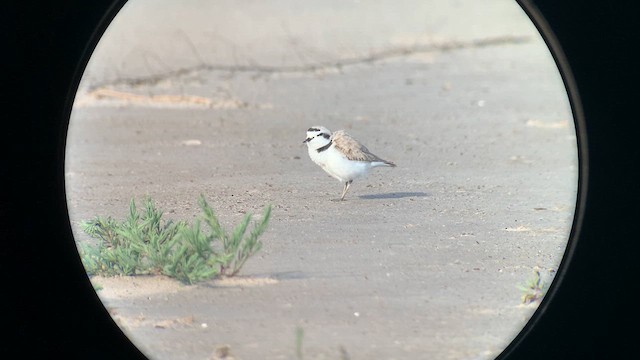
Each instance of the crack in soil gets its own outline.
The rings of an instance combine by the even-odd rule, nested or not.
[[[482,48],[492,46],[527,43],[531,40],[529,36],[522,36],[506,35],[467,41],[447,41],[441,43],[394,47],[376,52],[372,52],[368,55],[336,60],[323,61],[312,64],[275,66],[264,65],[210,64],[203,63],[192,67],[183,68],[161,74],[131,78],[123,78],[93,85],[88,89],[91,91],[102,87],[123,85],[130,86],[155,85],[166,80],[191,74],[202,71],[225,71],[233,73],[261,73],[265,74],[300,73],[316,72],[327,70],[342,70],[346,67],[372,63],[392,58],[403,57],[421,53],[438,51],[443,52],[472,48]]]

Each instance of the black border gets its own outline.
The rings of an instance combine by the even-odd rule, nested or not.
[[[5,185],[2,192],[0,212],[1,225],[0,270],[3,286],[9,285],[2,295],[6,318],[1,322],[9,333],[1,337],[0,358],[123,359],[146,359],[118,328],[96,295],[80,262],[71,231],[64,188],[64,158],[66,135],[72,103],[84,68],[100,36],[125,1],[101,0],[23,1],[5,4],[0,12],[1,33],[9,47],[1,59],[8,62],[1,67],[7,79],[4,85],[6,103],[4,109],[12,115],[3,122],[4,128],[2,171]]]
[[[586,205],[586,195],[588,191],[588,180],[589,160],[585,118],[580,97],[573,73],[562,47],[552,29],[538,8],[531,1],[517,0],[518,3],[536,27],[548,47],[561,74],[564,85],[567,90],[569,101],[573,116],[577,141],[579,165],[578,174],[579,174],[577,187],[578,193],[576,207],[568,243],[556,275],[543,300],[523,329],[517,336],[497,358],[498,360],[509,359],[515,356],[533,331],[541,319],[545,317],[547,310],[555,297],[565,278],[576,248],[583,222]]]
[[[1,173],[4,185],[0,197],[0,279],[4,287],[2,303],[6,318],[2,322],[9,334],[2,336],[0,355],[27,358],[60,356],[66,358],[115,359],[144,358],[117,328],[95,295],[79,261],[70,230],[64,192],[64,148],[71,103],[83,69],[98,38],[124,0],[68,0],[53,2],[23,0],[5,3],[0,14],[1,37],[6,48],[2,56],[3,88],[3,128]],[[581,153],[583,180],[588,179],[588,188],[583,188],[582,228],[574,229],[569,264],[559,275],[562,281],[543,303],[531,322],[532,326],[500,357],[508,359],[589,359],[634,357],[637,313],[634,295],[638,270],[638,217],[640,151],[637,143],[638,125],[637,104],[640,99],[639,68],[635,50],[640,42],[637,23],[638,6],[629,1],[583,1],[533,0],[519,2],[536,21],[552,49],[561,69],[568,65],[572,73],[563,72],[565,82],[580,98],[572,98],[573,113],[579,117],[582,108],[584,121],[577,130],[588,150]]]
[[[524,338],[507,349],[508,359],[593,359],[638,357],[634,348],[636,311],[633,307],[634,279],[638,272],[638,262],[635,258],[638,246],[632,225],[638,214],[635,202],[640,199],[637,173],[640,153],[636,138],[638,127],[633,105],[637,102],[638,71],[634,49],[639,43],[636,14],[637,7],[628,2],[586,1],[574,1],[569,4],[551,0],[538,0],[521,3],[543,33],[560,67],[567,87],[574,92],[571,99],[581,144],[581,191],[578,218],[582,223],[569,249],[570,262],[561,268],[561,282],[531,321],[533,326],[524,331]]]

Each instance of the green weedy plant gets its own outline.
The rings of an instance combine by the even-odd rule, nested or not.
[[[529,304],[542,299],[548,289],[548,285],[541,277],[540,271],[537,267],[534,271],[534,275],[524,284],[518,285],[518,288],[522,291],[521,302],[524,304]]]
[[[149,197],[144,200],[144,211],[141,215],[136,208],[135,201],[131,199],[128,217],[122,223],[110,218],[97,217],[82,224],[83,230],[99,242],[96,246],[81,244],[80,249],[82,261],[89,275],[107,275],[164,274],[189,284],[219,276],[232,276],[237,274],[249,257],[258,252],[263,244],[257,239],[267,228],[271,212],[271,206],[266,207],[262,220],[254,224],[253,230],[245,237],[252,216],[248,213],[230,235],[220,225],[212,209],[202,195],[198,202],[203,212],[203,217],[190,226],[185,221],[175,222],[161,220],[163,212],[156,208]],[[201,219],[211,230],[207,234],[201,230]]]
[[[304,329],[301,327],[296,327],[295,332],[295,352],[297,360],[303,360],[304,358],[303,344],[304,336]],[[350,356],[345,347],[341,345],[337,348],[340,354],[339,357],[340,360],[350,360]]]
[[[144,200],[145,212],[140,214],[133,199],[130,204],[128,217],[122,222],[118,222],[110,217],[104,218],[98,216],[81,224],[85,233],[98,240],[97,246],[81,244],[80,249],[82,261],[89,275],[99,274],[109,276],[120,275],[153,274],[161,273],[164,260],[161,256],[168,254],[173,246],[177,234],[187,225],[183,222],[176,223],[170,222],[161,222],[162,212],[156,209],[150,198]]]
[[[232,276],[237,274],[247,260],[261,249],[262,243],[257,239],[266,230],[271,212],[271,205],[266,208],[263,215],[262,221],[256,223],[252,231],[246,237],[245,235],[252,215],[248,213],[244,216],[240,224],[236,226],[231,234],[230,234],[221,227],[212,209],[208,205],[203,196],[199,200],[199,204],[203,211],[204,215],[204,221],[208,224],[212,231],[211,237],[222,241],[222,250],[219,255],[220,261],[220,271],[221,275]]]
[[[296,358],[299,360],[303,360],[303,345],[304,329],[301,327],[297,327],[295,333],[295,346]]]

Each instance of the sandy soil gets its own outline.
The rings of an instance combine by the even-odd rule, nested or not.
[[[168,219],[194,219],[198,214],[197,197],[203,193],[225,226],[233,226],[248,212],[259,215],[266,204],[273,204],[272,219],[261,252],[247,262],[239,278],[217,279],[189,287],[164,277],[92,278],[106,307],[132,341],[152,359],[210,359],[226,351],[237,359],[294,359],[296,328],[304,329],[304,359],[336,359],[347,355],[352,359],[482,359],[494,357],[510,342],[534,312],[536,306],[521,306],[518,285],[530,278],[536,266],[551,280],[565,249],[574,210],[577,179],[576,141],[565,92],[542,42],[525,31],[528,41],[500,41],[488,46],[472,42],[448,51],[440,47],[335,68],[289,71],[237,71],[202,67],[136,82],[114,81],[84,87],[77,97],[69,129],[66,174],[68,204],[77,242],[91,240],[79,230],[78,222],[99,215],[124,218],[130,198],[152,197]],[[302,143],[306,129],[315,124],[349,131],[377,155],[395,162],[398,168],[376,170],[366,179],[354,183],[345,202],[330,201],[339,196],[343,186],[311,162]]]

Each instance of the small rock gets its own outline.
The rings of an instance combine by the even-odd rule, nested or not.
[[[220,345],[216,348],[214,352],[210,358],[210,360],[234,360],[234,358],[230,353],[230,346],[225,344],[226,345]]]

